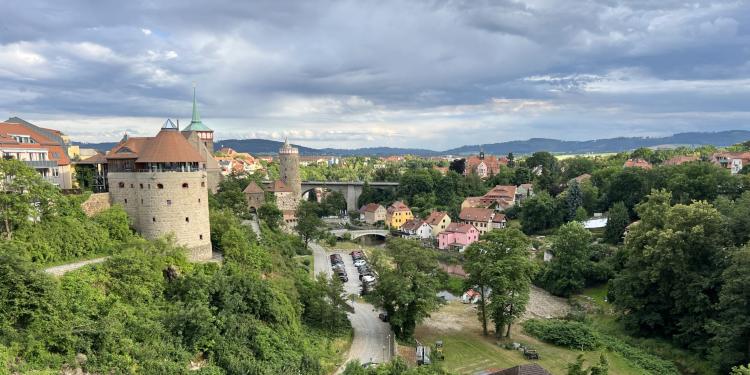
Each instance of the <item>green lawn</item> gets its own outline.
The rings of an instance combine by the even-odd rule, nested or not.
[[[448,372],[458,374],[470,374],[490,368],[503,369],[530,362],[523,357],[522,352],[515,350],[507,350],[496,344],[495,339],[482,337],[478,332],[463,330],[455,330],[444,332],[432,332],[421,328],[417,333],[417,339],[424,343],[432,344],[437,340],[443,340],[445,357],[443,365]],[[511,340],[533,346],[539,352],[541,359],[536,362],[554,374],[564,375],[567,371],[566,366],[575,360],[580,351],[574,351],[544,343],[517,332]],[[609,375],[628,375],[643,374],[642,370],[630,365],[626,360],[616,353],[605,353],[610,365]],[[598,362],[600,351],[583,352],[587,365]]]

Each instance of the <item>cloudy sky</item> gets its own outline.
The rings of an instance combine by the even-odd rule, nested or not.
[[[0,7],[0,116],[18,116],[35,123],[61,129],[77,140],[92,142],[118,140],[125,130],[132,135],[153,135],[166,117],[189,121],[193,81],[197,86],[199,106],[205,123],[215,130],[217,138],[284,138],[313,147],[407,146],[443,149],[457,146],[541,137],[575,140],[637,135],[642,136],[668,135],[677,132],[750,128],[750,2],[744,1],[599,0],[465,1],[301,1],[261,0],[61,1],[4,0]]]

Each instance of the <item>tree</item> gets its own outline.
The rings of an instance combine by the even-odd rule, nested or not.
[[[515,157],[513,153],[514,152],[509,152],[507,156],[508,162],[507,166],[511,168],[514,168],[515,166]]]
[[[449,170],[453,171],[459,174],[459,175],[463,175],[465,173],[466,161],[465,159],[455,159],[449,163]]]
[[[530,169],[522,166],[520,166],[515,169],[513,180],[513,185],[519,185],[528,183],[532,181],[532,173]]]
[[[295,229],[302,239],[305,245],[306,250],[310,241],[318,238],[321,234],[320,228],[324,225],[318,213],[317,203],[304,201],[299,204],[296,212],[297,222]]]
[[[330,191],[325,197],[321,203],[322,209],[325,215],[330,216],[337,215],[341,215],[341,213],[346,211],[347,207],[347,203],[345,197],[341,192],[335,191]]]
[[[578,222],[569,222],[560,227],[552,242],[552,250],[554,257],[541,277],[546,289],[555,295],[567,297],[574,293],[580,292],[585,286],[586,275],[590,264],[590,254],[591,233]]]
[[[566,373],[569,375],[607,375],[608,373],[609,365],[607,360],[603,353],[600,356],[599,363],[587,369],[584,368],[585,359],[583,358],[583,354],[579,354],[576,359],[576,361],[567,365],[568,372]]]
[[[522,203],[520,211],[520,217],[523,231],[527,234],[531,234],[559,226],[562,220],[561,212],[558,208],[558,204],[556,200],[551,197],[547,191],[542,191],[527,199]]]
[[[564,171],[563,178],[566,180],[570,180],[575,178],[584,174],[591,174],[596,166],[595,161],[588,157],[575,157],[573,158],[565,159],[562,163],[564,166]]]
[[[564,198],[565,220],[570,221],[575,219],[578,208],[583,206],[583,194],[579,184],[575,179],[570,184],[567,190]]]
[[[530,288],[532,278],[537,271],[535,263],[529,258],[528,251],[531,242],[520,230],[512,228],[501,231],[491,231],[484,235],[481,240],[469,246],[465,253],[466,261],[464,266],[469,274],[468,284],[476,285],[481,298],[478,313],[480,321],[483,327],[483,334],[487,335],[487,320],[491,319],[494,323],[496,336],[502,336],[502,327],[507,327],[506,337],[510,336],[511,323],[524,312],[529,298]],[[491,301],[487,304],[488,290],[492,291]]]
[[[731,369],[731,371],[730,375],[750,375],[750,365],[742,365],[740,366],[736,366]]]
[[[258,217],[266,223],[268,227],[274,230],[278,229],[281,223],[283,217],[281,212],[278,208],[274,202],[265,202],[258,210]]]
[[[93,220],[98,224],[107,230],[111,239],[119,241],[126,241],[133,236],[133,232],[131,228],[131,221],[129,217],[122,206],[116,205],[93,216]]]
[[[610,209],[608,213],[608,218],[604,233],[604,240],[609,243],[614,244],[621,242],[624,233],[630,222],[628,211],[623,202],[616,202]]]
[[[60,199],[59,190],[42,178],[40,174],[22,162],[14,159],[0,158],[0,199],[0,215],[3,221],[1,230],[7,239],[11,239],[15,230],[29,222],[29,219],[40,220],[55,207],[52,203]]]
[[[750,272],[750,243],[741,249],[733,252],[728,266],[722,273],[722,285],[717,307],[719,312],[717,319],[711,323],[712,331],[717,332],[711,342],[711,352],[713,360],[721,366],[722,370],[726,370],[733,365],[750,362]]]
[[[440,301],[436,295],[438,285],[434,282],[438,271],[438,265],[435,252],[424,248],[415,242],[402,239],[392,239],[386,244],[388,253],[393,259],[393,266],[381,260],[375,260],[374,265],[380,275],[380,279],[373,293],[373,297],[378,305],[382,307],[389,315],[389,322],[397,337],[404,339],[408,339],[412,337],[417,324],[439,307]]]
[[[728,249],[731,242],[721,215],[716,209],[706,202],[696,202],[690,205],[680,205],[670,206],[671,194],[663,190],[655,190],[635,209],[642,220],[630,230],[624,249],[625,263],[617,277],[610,281],[610,294],[617,309],[627,313],[623,315],[623,321],[630,330],[654,333],[672,337],[679,344],[702,350],[713,335],[708,331],[710,318],[714,315],[719,294],[721,281],[721,272],[729,258]]]

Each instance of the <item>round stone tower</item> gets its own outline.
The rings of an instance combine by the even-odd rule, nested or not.
[[[299,167],[299,152],[297,148],[291,146],[287,139],[279,151],[279,168],[281,180],[293,191],[295,199],[300,199],[301,195],[301,181]]]

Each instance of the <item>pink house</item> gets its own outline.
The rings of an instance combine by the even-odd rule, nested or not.
[[[473,225],[464,223],[451,223],[444,231],[438,234],[438,248],[443,250],[448,249],[453,249],[462,252],[469,245],[479,239],[480,233]]]

